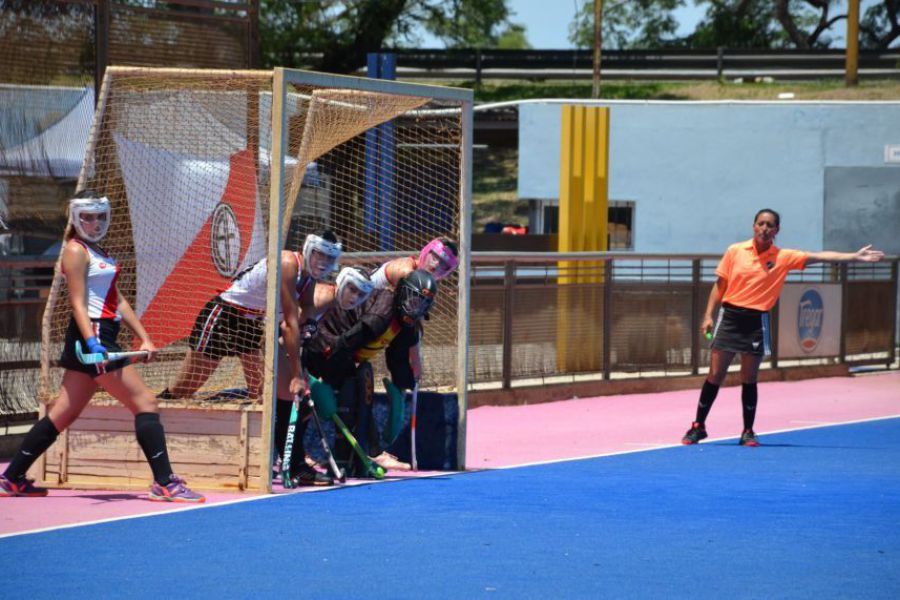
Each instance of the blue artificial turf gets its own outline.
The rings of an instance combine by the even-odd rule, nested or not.
[[[32,598],[160,597],[487,598],[900,598],[900,418],[881,421],[761,436],[762,448],[741,448],[733,440],[540,466],[464,474],[342,489],[324,493],[291,495],[240,504],[1,539],[4,573],[10,585]]]

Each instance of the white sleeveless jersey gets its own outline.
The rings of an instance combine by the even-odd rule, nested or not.
[[[386,262],[380,266],[371,274],[370,278],[373,284],[374,289],[383,289],[391,287],[387,275],[386,270],[388,263]]]
[[[118,321],[122,319],[121,314],[118,310],[118,297],[116,284],[120,269],[115,260],[104,252],[96,250],[77,238],[74,240],[84,247],[89,257],[86,281],[88,315],[90,319],[112,319]]]
[[[245,309],[261,317],[265,314],[266,304],[267,259],[263,258],[247,270],[237,276],[228,289],[220,294],[222,300]],[[302,260],[297,252],[292,252],[299,266],[295,287],[296,297],[298,301],[312,281],[310,276],[303,273]]]

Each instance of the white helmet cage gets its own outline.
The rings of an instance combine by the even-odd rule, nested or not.
[[[330,242],[315,234],[308,234],[304,243],[303,250],[304,268],[317,280],[322,280],[332,271],[336,268],[338,258],[340,257],[342,250],[340,242]],[[318,251],[330,260],[321,273],[315,273],[312,268],[312,256],[314,251]]]
[[[107,234],[111,218],[111,211],[109,199],[105,197],[97,198],[75,198],[69,201],[69,221],[81,238],[91,242],[98,242]],[[81,217],[86,214],[105,215],[105,218],[101,220],[102,227],[99,233],[95,234],[89,233],[82,227]]]
[[[350,310],[359,306],[369,297],[374,289],[374,284],[363,268],[349,266],[342,268],[336,279],[336,293],[335,297],[338,304],[343,310]],[[345,304],[343,301],[343,293],[347,285],[351,285],[357,289],[361,294],[353,304]]]

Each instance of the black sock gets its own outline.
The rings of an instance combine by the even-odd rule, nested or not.
[[[135,430],[137,440],[152,470],[154,480],[161,485],[167,485],[170,481],[170,477],[173,473],[167,452],[165,433],[158,413],[140,413],[135,416]]]
[[[716,398],[720,386],[712,384],[707,380],[705,380],[700,394],[695,421],[703,426],[707,417]]]
[[[14,482],[24,477],[27,471],[31,466],[57,439],[59,432],[49,418],[45,416],[33,426],[26,436],[22,444],[5,471],[3,475]]]
[[[755,420],[758,397],[757,383],[751,383],[749,384],[742,384],[742,398],[743,418],[744,430],[752,429]]]

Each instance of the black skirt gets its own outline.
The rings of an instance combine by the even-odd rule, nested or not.
[[[770,322],[768,312],[734,306],[729,304],[722,304],[715,326],[711,348],[729,352],[765,356],[771,354],[771,345]]]

